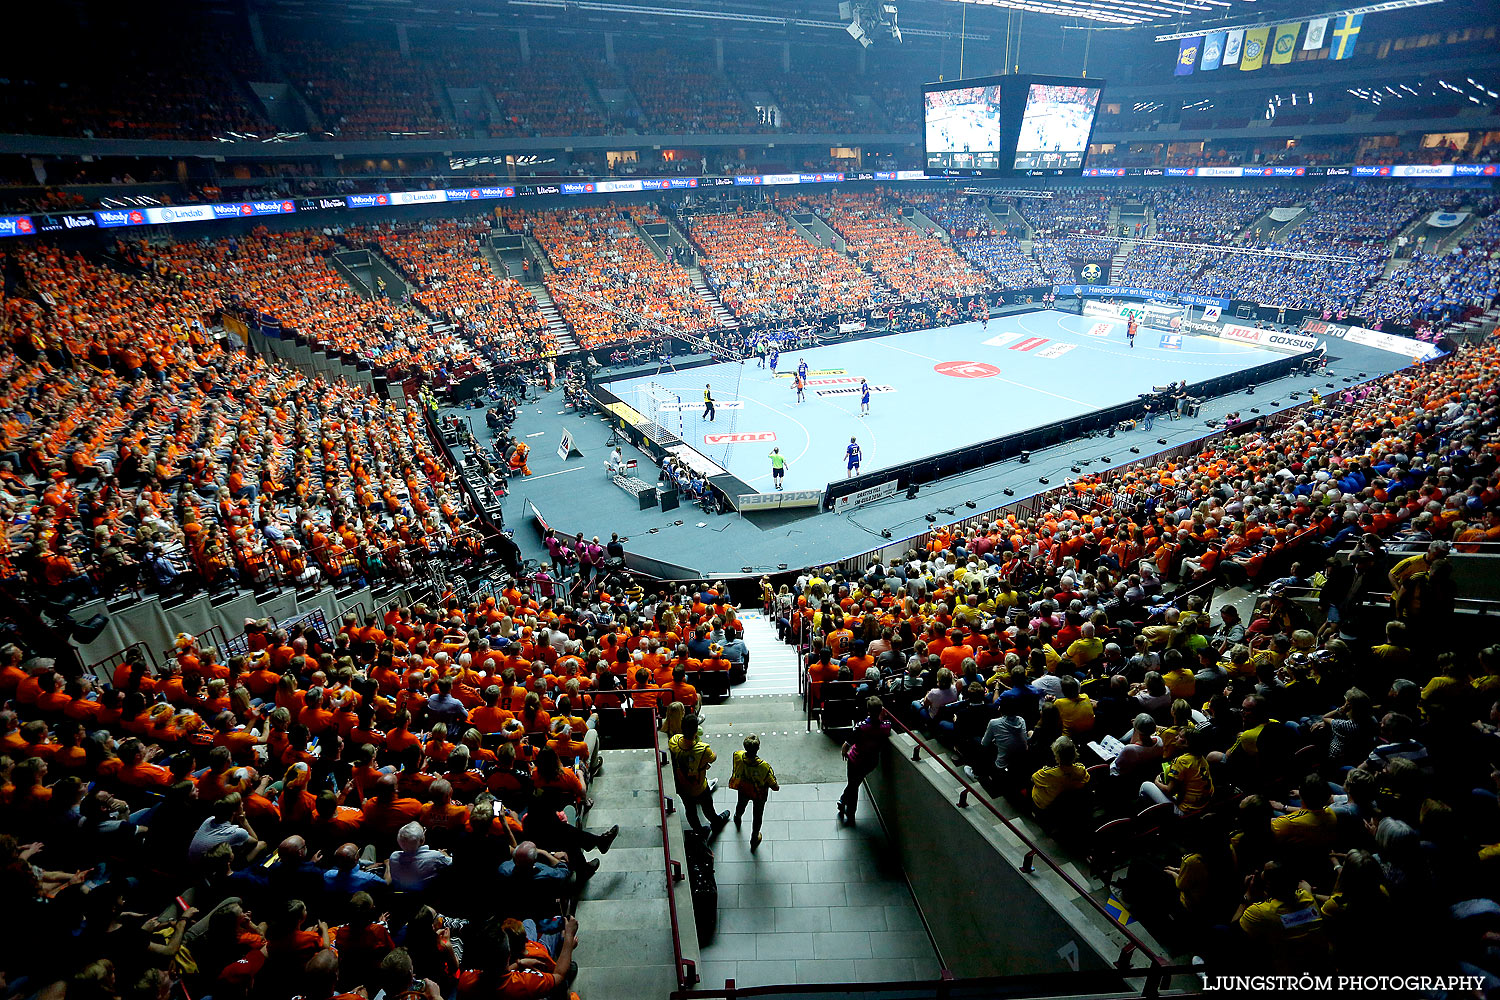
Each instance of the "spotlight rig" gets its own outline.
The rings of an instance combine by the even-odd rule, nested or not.
[[[846,0],[838,5],[840,19],[845,23],[844,30],[866,50],[878,39],[888,38],[898,45],[903,41],[899,24],[899,12],[897,4],[891,0]]]

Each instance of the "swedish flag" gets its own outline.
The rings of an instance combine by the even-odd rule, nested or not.
[[[1362,22],[1363,14],[1343,14],[1336,18],[1331,34],[1329,59],[1336,60],[1351,58],[1354,54],[1357,38]]]

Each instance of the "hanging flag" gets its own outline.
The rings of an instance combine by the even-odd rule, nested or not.
[[[1330,18],[1324,17],[1313,19],[1307,22],[1307,32],[1304,38],[1302,49],[1307,50],[1315,50],[1324,47],[1326,35],[1326,31]]]
[[[1358,34],[1362,23],[1362,14],[1345,15],[1336,17],[1332,31],[1332,38],[1330,42],[1329,59],[1338,60],[1353,58]]]
[[[1202,41],[1202,37],[1196,37],[1181,40],[1177,62],[1173,75],[1182,76],[1191,75],[1195,70]]]
[[[1226,32],[1220,32],[1210,33],[1204,40],[1200,69],[1204,71],[1214,70],[1220,67],[1225,48]]]
[[[1274,29],[1270,62],[1273,65],[1282,65],[1290,62],[1295,51],[1298,37],[1301,27],[1301,22],[1279,25]]]
[[[1226,66],[1235,65],[1240,61],[1244,37],[1244,28],[1228,30],[1221,65]]]
[[[1240,70],[1245,71],[1252,71],[1260,69],[1264,63],[1269,36],[1271,29],[1267,27],[1260,27],[1246,30],[1240,64]]]

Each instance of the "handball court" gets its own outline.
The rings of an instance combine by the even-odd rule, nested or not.
[[[817,490],[846,475],[846,450],[852,436],[862,449],[861,473],[871,473],[959,447],[1072,418],[1131,400],[1155,386],[1186,379],[1190,384],[1275,361],[1287,356],[1247,345],[1142,328],[1132,349],[1126,342],[1125,324],[1054,311],[991,318],[987,328],[977,322],[833,345],[781,355],[775,375],[752,360],[719,364],[606,383],[619,398],[635,406],[638,387],[654,382],[681,396],[681,436],[686,443],[758,491],[773,489],[769,452],[777,446],[787,461],[784,490]],[[793,376],[802,358],[810,368],[804,403],[797,403]],[[713,390],[717,412],[713,422],[704,418],[702,402],[705,383]],[[680,432],[677,412],[655,414],[656,421],[673,433]],[[860,379],[871,386],[869,415],[860,415]]]
[[[774,379],[747,360],[732,399],[727,365],[697,367],[655,378],[679,386],[690,409],[683,413],[683,431],[701,444],[704,434],[771,430],[778,440],[724,446],[719,452],[754,489],[771,490],[768,451],[778,444],[791,460],[786,489],[817,488],[844,474],[844,448],[852,434],[864,445],[864,472],[1004,434],[1120,402],[1167,380],[1196,380],[1269,361],[1267,351],[1188,335],[1176,350],[1160,347],[1162,331],[1143,330],[1133,351],[1124,344],[1123,324],[1099,338],[1089,333],[1098,321],[1056,312],[1039,312],[944,328],[834,345],[784,357],[778,368],[790,371],[805,356],[811,370],[841,368],[896,391],[872,393],[872,417],[858,418],[858,393],[816,397],[796,406],[789,378]],[[747,516],[706,514],[695,507],[643,510],[605,474],[610,427],[598,414],[581,417],[564,408],[560,390],[522,406],[512,431],[531,445],[532,477],[513,479],[502,504],[505,520],[528,557],[546,558],[530,523],[534,507],[560,532],[626,536],[626,549],[705,575],[774,571],[777,566],[831,562],[884,544],[883,528],[899,539],[924,531],[928,512],[944,523],[975,512],[962,506],[972,499],[980,512],[1030,495],[1063,483],[1074,463],[1109,455],[1115,464],[1136,460],[1212,433],[1206,422],[1230,412],[1290,405],[1293,391],[1366,381],[1407,366],[1409,358],[1344,341],[1331,342],[1328,378],[1289,376],[1258,386],[1253,398],[1239,392],[1208,400],[1195,418],[1158,419],[1150,432],[1139,428],[1111,439],[1083,438],[1038,451],[1026,466],[1009,460],[925,485],[914,500],[899,494],[843,515],[811,509]],[[980,362],[1000,368],[998,376],[968,379],[938,374],[934,366],[950,361]],[[705,381],[713,383],[720,413],[707,431],[701,430],[701,397]],[[623,457],[639,461],[639,478],[654,482],[658,471],[642,453],[625,443]],[[585,457],[558,458],[557,445],[566,430]],[[492,437],[474,411],[456,411],[471,416],[471,427],[482,442]],[[1010,347],[1031,337],[1048,341],[1027,351]],[[630,384],[654,379],[632,379],[612,382],[611,390],[624,394]],[[1006,344],[988,345],[984,341],[1015,336]]]

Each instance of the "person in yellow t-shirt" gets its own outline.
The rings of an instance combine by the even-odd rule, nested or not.
[[[729,812],[715,813],[707,772],[717,758],[710,746],[700,738],[699,720],[695,715],[684,716],[681,732],[669,740],[668,747],[672,762],[675,787],[681,797],[689,826],[696,831],[703,829],[696,813],[700,809],[716,834],[730,819]]]
[[[1070,674],[1065,674],[1060,678],[1061,696],[1055,699],[1065,734],[1071,737],[1088,735],[1094,729],[1095,713],[1094,703],[1085,695],[1080,692],[1080,684],[1076,677]]]
[[[1324,920],[1308,883],[1298,881],[1294,869],[1272,860],[1254,878],[1233,920],[1262,954],[1252,957],[1264,960],[1272,972],[1289,975],[1320,971],[1328,964],[1329,944]]]
[[[1031,801],[1034,808],[1040,813],[1052,808],[1068,793],[1081,790],[1086,787],[1090,780],[1086,769],[1077,759],[1078,753],[1076,745],[1065,735],[1052,742],[1051,748],[1055,763],[1038,769],[1032,776]]]
[[[1301,808],[1289,810],[1274,801],[1271,807],[1282,814],[1272,820],[1272,832],[1278,847],[1311,853],[1325,852],[1335,847],[1337,820],[1331,808],[1331,791],[1327,782],[1316,774],[1310,774],[1303,781],[1300,788],[1302,803]]]
[[[769,763],[759,757],[760,741],[758,736],[752,734],[745,737],[743,750],[736,751],[733,755],[733,766],[729,785],[739,794],[734,816],[735,825],[739,826],[747,806],[752,807],[752,832],[750,844],[752,852],[758,847],[762,839],[762,823],[765,805],[770,791],[780,791],[774,771]]]

